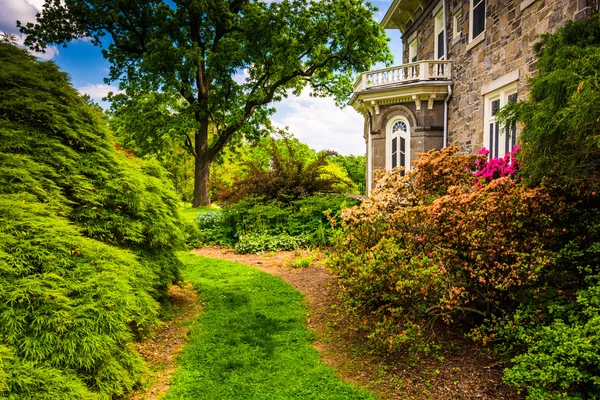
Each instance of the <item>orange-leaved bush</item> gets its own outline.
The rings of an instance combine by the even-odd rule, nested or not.
[[[536,281],[552,258],[553,220],[566,206],[544,188],[529,188],[505,177],[486,183],[474,177],[473,172],[481,155],[459,155],[456,146],[421,155],[414,168],[403,177],[398,169],[381,174],[372,195],[359,206],[345,210],[335,250],[328,259],[331,269],[339,277],[345,304],[359,325],[366,328],[376,343],[395,350],[408,341],[415,345],[423,341],[422,329],[427,324],[440,317],[450,325],[460,317],[462,325],[471,326],[486,317],[502,314],[515,306],[514,293]]]

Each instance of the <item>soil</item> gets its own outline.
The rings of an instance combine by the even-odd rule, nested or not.
[[[129,395],[127,399],[136,400],[152,400],[159,399],[167,393],[172,376],[176,369],[176,358],[183,348],[192,323],[198,318],[202,311],[197,292],[193,289],[191,284],[183,284],[179,286],[171,286],[167,294],[173,305],[173,317],[160,325],[149,339],[135,345],[136,349],[150,369],[146,375],[144,387]]]
[[[352,329],[344,319],[342,314],[334,311],[339,308],[338,288],[335,278],[322,266],[323,254],[303,251],[275,252],[253,255],[240,255],[230,249],[209,246],[192,251],[198,255],[240,262],[280,277],[305,295],[310,309],[307,321],[308,326],[317,336],[314,346],[322,355],[322,359],[334,369],[344,380],[370,389],[381,399],[498,399],[523,399],[516,390],[503,384],[502,379],[504,365],[493,358],[487,349],[463,338],[444,335],[443,326],[437,328],[443,334],[437,340],[445,343],[439,358],[421,357],[417,362],[411,361],[405,356],[399,355],[393,356],[369,351],[365,345],[366,338]],[[311,266],[303,268],[292,268],[294,260],[303,259],[312,258]]]

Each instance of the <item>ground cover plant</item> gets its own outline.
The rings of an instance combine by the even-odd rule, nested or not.
[[[0,43],[0,257],[0,397],[14,399],[106,399],[122,395],[135,385],[144,366],[133,349],[132,342],[147,333],[167,307],[161,307],[167,285],[179,278],[180,263],[174,252],[184,246],[177,198],[163,170],[155,162],[138,160],[116,150],[102,114],[86,103],[70,85],[67,77],[52,62],[41,62],[10,44]]]
[[[320,361],[318,353],[310,344],[313,334],[308,331],[305,324],[306,305],[302,295],[280,279],[239,263],[184,254],[182,258],[185,265],[184,276],[195,286],[206,305],[205,312],[192,327],[187,347],[183,350],[180,368],[165,399],[193,398],[198,399],[268,399],[291,398],[314,399],[373,399],[372,394],[341,382],[327,366]]]

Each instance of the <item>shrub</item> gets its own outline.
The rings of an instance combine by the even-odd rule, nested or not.
[[[255,143],[255,145],[265,150],[268,155],[267,161],[260,159],[250,159],[244,163],[244,171],[240,176],[234,177],[232,187],[224,187],[218,195],[218,200],[230,203],[237,202],[248,197],[258,197],[268,200],[287,202],[313,195],[317,193],[335,193],[346,192],[356,187],[344,171],[329,164],[328,159],[332,153],[328,151],[320,152],[313,157],[299,154],[303,149],[295,146],[293,141],[285,135],[280,139],[268,138],[264,141]]]
[[[549,191],[542,188],[529,188],[505,177],[478,187],[471,171],[478,157],[456,155],[456,147],[427,153],[405,177],[396,170],[382,177],[374,194],[357,207],[343,211],[342,233],[330,258],[330,266],[340,279],[346,303],[352,312],[364,315],[357,322],[366,328],[377,343],[393,348],[412,340],[423,340],[420,331],[426,323],[440,317],[450,324],[457,318],[471,327],[492,315],[501,315],[515,308],[518,303],[513,295],[537,281],[552,259],[554,241],[553,222],[555,217],[565,210],[565,205]],[[375,317],[379,324],[373,324],[370,317]]]
[[[600,113],[600,77],[597,70],[600,60],[600,19],[597,15],[591,19],[569,22],[554,34],[545,34],[535,46],[538,72],[530,81],[530,98],[508,106],[499,113],[504,120],[516,119],[524,124],[519,139],[522,145],[520,157],[523,162],[523,177],[533,184],[547,183],[576,196],[587,197],[600,189],[600,141],[598,141]]]
[[[339,219],[343,208],[348,204],[356,204],[355,200],[348,199],[342,196],[324,196],[317,195],[289,202],[268,201],[258,198],[249,198],[234,204],[225,205],[219,215],[207,213],[199,215],[197,220],[202,234],[204,243],[210,243],[234,246],[240,238],[248,234],[287,235],[301,238],[300,244],[318,246],[330,244],[334,231],[331,226],[328,215]]]
[[[236,243],[235,248],[236,252],[241,254],[250,253],[259,253],[267,251],[290,250],[294,250],[302,246],[306,245],[307,241],[303,236],[292,236],[285,234],[280,234],[276,235],[265,233],[249,233],[241,236],[240,240]]]
[[[166,286],[179,278],[179,263],[174,252],[184,246],[177,198],[162,169],[155,162],[138,160],[116,150],[102,114],[87,104],[68,83],[68,78],[51,62],[39,62],[25,52],[7,44],[0,43],[0,196],[0,397],[42,399],[103,399],[121,396],[137,383],[144,365],[132,347],[133,340],[144,335],[157,320]]]

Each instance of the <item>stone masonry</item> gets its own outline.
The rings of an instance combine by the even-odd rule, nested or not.
[[[469,0],[448,0],[448,34],[452,35],[452,17],[458,10],[462,10],[462,25],[460,38],[453,42],[451,38],[448,51],[453,71],[453,96],[450,103],[448,132],[449,144],[457,144],[466,154],[476,151],[483,146],[484,117],[482,87],[514,71],[518,71],[518,99],[526,98],[528,94],[528,79],[536,70],[536,57],[532,47],[539,39],[538,35],[553,32],[568,21],[589,16],[596,7],[593,0],[504,0],[487,0],[485,39],[472,47],[468,44],[469,20]],[[425,16],[432,22],[426,22],[424,28],[414,27],[429,34],[434,19],[430,14]],[[426,51],[429,46],[422,46]],[[433,43],[432,37],[429,42]]]

